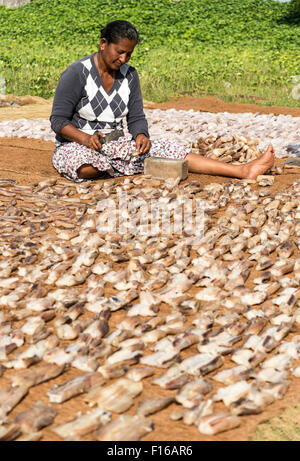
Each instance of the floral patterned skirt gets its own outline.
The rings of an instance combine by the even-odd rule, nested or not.
[[[87,180],[78,178],[78,169],[84,165],[91,165],[103,173],[107,173],[112,177],[142,173],[144,169],[144,161],[145,157],[158,157],[176,159],[184,159],[191,149],[174,142],[164,139],[153,141],[149,153],[135,157],[130,156],[136,151],[136,143],[127,135],[116,140],[103,145],[101,151],[97,151],[75,142],[66,143],[56,146],[52,160],[54,168],[63,176],[75,182],[81,182]]]

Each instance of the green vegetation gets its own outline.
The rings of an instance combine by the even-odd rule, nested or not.
[[[179,0],[80,0],[36,0],[18,9],[0,8],[0,31],[2,39],[0,45],[0,75],[6,78],[7,92],[22,95],[29,94],[47,97],[52,97],[61,72],[74,61],[97,50],[100,30],[107,22],[117,19],[125,19],[133,23],[141,33],[142,41],[136,48],[131,63],[139,70],[144,98],[155,101],[162,101],[183,93],[194,94],[214,94],[228,101],[251,102],[299,107],[300,101],[292,98],[291,93],[293,87],[292,76],[300,74],[300,14],[297,10],[296,0],[291,3],[279,3],[268,0]]]
[[[256,428],[254,435],[251,440],[254,441],[300,441],[299,413],[300,407],[297,405],[286,408],[281,414],[280,414],[258,425]]]

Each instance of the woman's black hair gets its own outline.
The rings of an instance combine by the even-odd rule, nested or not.
[[[109,23],[101,30],[101,39],[105,38],[108,44],[113,43],[115,44],[119,42],[119,40],[124,39],[135,40],[136,43],[138,43],[140,39],[139,40],[139,35],[136,29],[132,24],[127,21],[121,20],[117,20]]]

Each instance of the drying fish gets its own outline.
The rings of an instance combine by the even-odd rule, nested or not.
[[[254,377],[259,383],[264,382],[277,383],[286,380],[287,376],[287,372],[283,371],[277,371],[276,369],[270,368],[264,368],[256,372],[250,377]]]
[[[200,433],[210,435],[215,435],[221,432],[227,431],[235,428],[240,425],[240,419],[236,416],[229,413],[217,413],[212,415],[203,417],[198,420],[198,429]]]
[[[224,362],[224,358],[216,355],[208,354],[202,353],[204,354],[199,354],[193,355],[183,360],[181,364],[180,363],[180,368],[184,371],[192,375],[204,375],[222,366]]]
[[[234,415],[241,416],[254,414],[258,414],[262,412],[262,407],[258,405],[253,401],[249,399],[243,397],[238,400],[230,404],[229,408],[230,408],[231,413]]]
[[[269,368],[274,369],[280,371],[282,371],[290,367],[293,359],[294,358],[289,355],[284,353],[277,353],[272,357],[265,361],[262,365],[262,369]]]
[[[145,416],[156,413],[157,412],[165,408],[169,405],[174,402],[174,398],[172,397],[166,397],[164,398],[145,398],[139,401],[136,413],[137,416]]]
[[[292,375],[296,377],[300,377],[300,367],[299,365],[297,366],[296,367],[291,369],[292,373]]]
[[[18,386],[10,386],[3,388],[0,392],[0,419],[4,416],[8,414],[22,399],[28,392],[28,387],[24,386],[20,386],[16,385]]]
[[[134,288],[127,291],[119,292],[117,297],[114,295],[108,298],[107,299],[107,305],[110,309],[111,311],[115,311],[120,309],[120,308],[124,307],[137,298],[139,295],[138,291]]]
[[[254,352],[248,349],[238,349],[232,354],[231,359],[231,360],[240,365],[243,365],[250,368],[252,367],[254,368],[261,362],[265,359],[266,355],[263,351],[257,350]]]
[[[21,434],[21,430],[19,426],[16,424],[11,424],[7,426],[1,425],[0,426],[0,441],[10,441],[14,440]]]
[[[99,441],[139,441],[143,436],[152,431],[154,426],[152,421],[148,419],[139,416],[123,415],[117,419],[111,422],[96,432],[96,439]]]
[[[62,365],[66,365],[70,364],[75,359],[78,354],[84,354],[85,350],[81,344],[71,344],[64,349],[57,347],[48,351],[46,351],[43,357],[43,360],[49,363],[54,363],[59,366]]]
[[[199,404],[205,394],[209,393],[212,389],[211,383],[206,379],[201,378],[197,378],[185,384],[177,393],[175,397],[176,401],[182,404],[184,407],[191,408]]]
[[[151,383],[156,384],[165,389],[178,389],[182,387],[188,380],[189,379],[189,375],[182,370],[178,364],[174,364],[176,365],[171,366],[168,370],[159,377],[152,380]]]
[[[269,383],[265,384],[262,388],[262,391],[267,394],[268,394],[276,400],[278,399],[282,399],[285,395],[288,389],[290,384],[287,380],[277,383]]]
[[[98,369],[100,364],[99,363],[96,359],[91,357],[88,355],[80,355],[79,357],[75,357],[72,361],[70,365],[82,371],[90,372],[94,372]]]
[[[42,364],[31,369],[20,372],[16,374],[11,377],[11,381],[13,386],[18,386],[30,388],[30,387],[35,386],[43,382],[45,382],[58,376],[63,373],[65,368],[64,365],[59,366],[52,364]]]
[[[129,366],[129,365],[134,364],[138,361],[134,358],[130,360],[125,361],[127,362],[126,363],[122,362],[118,362],[114,364],[110,365],[104,365],[99,367],[97,371],[97,372],[102,373],[101,374],[106,380],[118,378],[124,375],[128,372]]]
[[[225,291],[220,288],[214,287],[210,287],[203,289],[195,294],[196,299],[200,300],[201,301],[218,301],[222,299],[225,295]]]
[[[164,351],[158,351],[152,354],[150,354],[141,358],[140,363],[142,364],[164,368],[168,368],[171,364],[180,360],[180,355],[178,354],[178,350],[175,348],[171,348],[170,346],[170,348]]]
[[[247,379],[253,374],[254,370],[253,368],[248,368],[245,366],[241,365],[232,368],[223,370],[212,376],[213,379],[228,385],[233,384],[239,381],[242,381]]]
[[[18,438],[17,441],[18,442],[27,442],[39,441],[42,439],[43,435],[43,433],[41,432],[32,432],[34,433],[25,434]]]
[[[268,320],[264,317],[256,317],[251,319],[250,319],[247,326],[246,333],[250,335],[255,335],[260,333],[266,325],[268,322]]]
[[[142,383],[137,383],[125,378],[121,378],[109,386],[103,388],[102,386],[96,388],[90,391],[84,399],[88,404],[93,405],[97,404],[97,405],[105,410],[114,412],[118,413],[122,413],[128,409],[133,405],[135,397],[142,392],[143,387]]]
[[[106,361],[106,365],[111,365],[122,362],[125,363],[129,360],[135,359],[137,361],[142,355],[142,350],[144,347],[144,343],[140,341],[135,344],[134,344],[130,347],[121,347],[122,343],[120,344],[121,348],[117,351],[109,356]]]
[[[72,420],[60,425],[56,426],[51,430],[64,439],[68,437],[80,437],[90,433],[96,430],[103,425],[105,425],[110,422],[111,418],[111,414],[105,411],[101,408],[96,408],[95,410],[88,412],[84,415],[80,415]]]
[[[99,261],[99,262],[94,264],[92,267],[92,273],[98,275],[103,275],[107,273],[112,270],[112,263],[110,262],[106,262]]]
[[[47,395],[48,395],[50,402],[61,403],[73,397],[82,393],[88,392],[93,387],[102,385],[106,382],[103,377],[97,373],[86,373],[88,374],[81,375],[74,378],[61,385],[56,385],[48,391]]]
[[[15,418],[15,423],[19,425],[22,431],[29,433],[38,431],[43,428],[53,423],[56,415],[56,411],[53,407],[46,405],[41,401],[35,401],[29,409],[17,414]]]
[[[134,367],[136,368],[131,368],[126,375],[126,379],[127,378],[135,382],[138,382],[145,378],[153,375],[155,371],[154,370],[153,368],[149,367]]]
[[[147,316],[155,316],[159,310],[160,304],[150,292],[141,292],[139,296],[140,298],[140,303],[135,305],[129,309],[128,314],[128,316],[134,316],[138,315]]]
[[[214,411],[214,402],[210,399],[206,400],[208,401],[203,401],[198,404],[200,405],[195,406],[192,408],[184,410],[182,415],[183,421],[184,424],[191,425],[193,424],[198,425],[198,422],[202,417],[212,415]]]
[[[216,393],[213,394],[212,398],[214,401],[218,401],[222,400],[227,407],[232,403],[235,402],[244,397],[247,396],[253,386],[257,386],[254,383],[250,384],[245,380],[243,380],[230,385],[224,388],[218,389]]]

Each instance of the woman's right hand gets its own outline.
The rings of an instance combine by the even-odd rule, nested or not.
[[[105,134],[101,133],[102,132],[98,132],[91,135],[87,135],[85,145],[90,148],[96,150],[101,150],[102,146],[102,144],[100,140],[101,137],[105,137]]]

